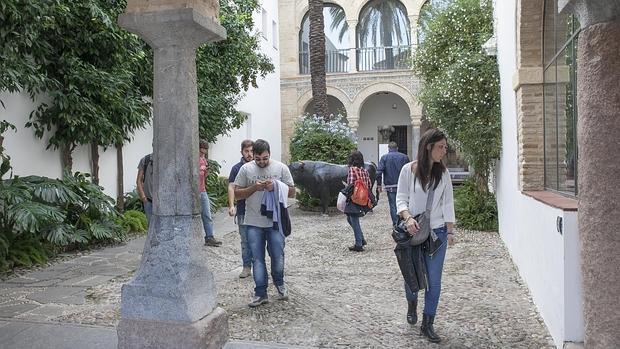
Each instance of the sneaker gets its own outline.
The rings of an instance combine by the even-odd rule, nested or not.
[[[218,240],[213,237],[208,237],[210,238],[205,238],[205,246],[219,247],[222,243],[222,242]]]
[[[363,246],[353,245],[354,246],[350,246],[347,248],[351,251],[360,252],[364,251],[364,250]]]
[[[242,271],[239,275],[239,278],[245,278],[250,276],[251,274],[251,267],[247,266],[244,266]]]
[[[250,307],[257,307],[263,304],[268,303],[268,297],[266,296],[254,296],[251,301],[248,305]]]
[[[283,284],[284,285],[276,286],[277,292],[278,290],[278,300],[288,300],[288,291],[285,285]]]

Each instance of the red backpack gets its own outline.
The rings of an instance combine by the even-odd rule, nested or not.
[[[351,196],[351,201],[355,204],[362,206],[368,206],[372,208],[372,204],[370,203],[369,196],[369,192],[366,184],[359,174],[362,170],[358,170],[358,175],[353,185],[353,192]]]

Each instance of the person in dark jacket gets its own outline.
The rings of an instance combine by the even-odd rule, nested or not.
[[[377,171],[377,184],[379,192],[385,190],[387,196],[390,209],[390,214],[393,226],[397,224],[398,218],[396,204],[396,194],[399,174],[403,166],[410,161],[408,156],[398,151],[397,143],[392,141],[388,145],[388,153],[382,156],[380,159]]]

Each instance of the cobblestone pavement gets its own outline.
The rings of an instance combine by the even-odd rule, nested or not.
[[[349,252],[347,247],[353,243],[353,234],[343,215],[334,213],[327,216],[291,208],[293,234],[287,239],[285,278],[290,294],[289,301],[272,300],[267,304],[252,310],[246,306],[254,289],[252,278],[239,279],[240,265],[239,238],[231,219],[221,212],[215,216],[216,236],[225,242],[218,248],[207,247],[211,268],[216,275],[219,304],[228,312],[231,339],[268,342],[302,346],[336,348],[389,348],[402,347],[437,348],[555,348],[547,330],[497,233],[457,231],[457,244],[449,249],[444,269],[443,286],[435,327],[444,340],[440,345],[431,344],[418,335],[419,325],[411,326],[405,322],[406,304],[402,281],[393,252],[386,199],[382,200],[375,212],[361,219],[363,231],[368,242],[367,251],[360,253]],[[0,283],[0,320],[7,321],[11,319],[114,326],[119,317],[120,286],[130,278],[137,265],[143,237],[123,246],[104,250]],[[271,283],[269,293],[272,299],[276,292]]]

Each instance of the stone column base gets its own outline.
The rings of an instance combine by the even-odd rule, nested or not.
[[[141,348],[160,349],[222,349],[228,340],[228,323],[227,314],[223,309],[218,307],[212,313],[194,323],[171,322],[131,319],[121,319],[117,327],[118,341],[118,349],[137,349]]]

